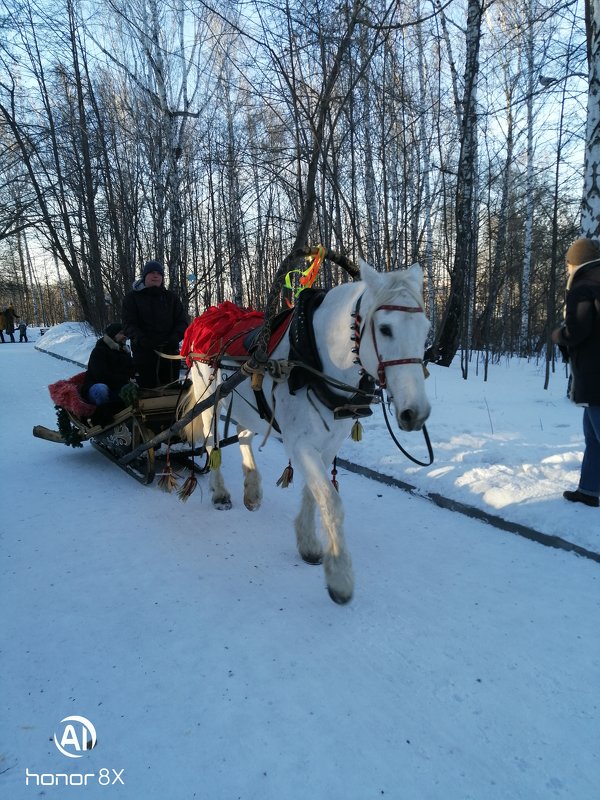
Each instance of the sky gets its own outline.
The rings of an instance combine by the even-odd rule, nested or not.
[[[563,367],[544,391],[543,365],[514,359],[492,366],[486,383],[474,360],[466,382],[457,367],[433,367],[426,385],[433,409],[428,425],[436,459],[430,467],[417,467],[397,451],[387,434],[379,408],[366,423],[362,442],[343,445],[338,476],[356,582],[355,596],[348,606],[336,606],[327,596],[321,567],[304,565],[296,552],[292,522],[300,502],[300,478],[285,490],[274,485],[287,461],[280,443],[273,436],[257,456],[263,477],[264,505],[253,513],[243,508],[240,458],[236,445],[223,449],[223,471],[234,500],[230,512],[212,509],[205,476],[186,504],[153,483],[143,487],[87,443],[78,450],[32,437],[34,424],[55,428],[55,412],[46,386],[80,371],[96,339],[67,322],[42,336],[30,327],[30,343],[0,345],[5,470],[2,479],[2,509],[0,602],[4,611],[0,649],[3,709],[0,719],[0,797],[15,800],[29,797],[242,800],[375,800],[517,800],[596,800],[600,796],[599,639],[600,510],[566,503],[561,491],[576,487],[582,453],[581,410],[568,402]],[[559,543],[553,548],[498,527],[502,519]],[[98,742],[91,751],[78,751],[66,731],[88,734],[93,725]],[[401,443],[419,457],[426,456],[421,435],[402,434]],[[489,516],[490,523],[440,506],[441,498]],[[374,481],[355,471],[362,466],[387,477]],[[54,743],[62,741],[76,758],[65,756]],[[582,555],[562,549],[575,544]]]

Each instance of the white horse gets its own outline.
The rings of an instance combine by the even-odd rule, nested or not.
[[[417,263],[407,270],[379,273],[361,260],[359,281],[340,285],[326,293],[313,318],[314,335],[324,375],[340,383],[333,387],[339,405],[365,403],[365,397],[354,393],[370,381],[371,392],[376,384],[385,389],[394,409],[398,425],[405,431],[420,430],[430,414],[430,406],[425,393],[422,357],[429,328],[422,297],[423,272]],[[292,467],[300,471],[304,479],[301,509],[294,522],[298,549],[302,559],[311,564],[323,563],[329,595],[337,603],[347,603],[353,595],[353,571],[343,532],[343,511],[341,499],[329,477],[328,471],[343,441],[349,436],[353,423],[353,409],[343,418],[320,399],[317,390],[306,386],[291,393],[287,382],[275,382],[267,375],[264,381],[264,395],[268,399],[281,430],[284,446]],[[223,403],[237,426],[244,476],[244,503],[249,510],[258,509],[262,498],[261,482],[251,446],[254,433],[266,433],[269,424],[259,416],[250,382],[246,379]],[[239,364],[224,357],[218,370],[198,360],[192,367],[193,384],[180,410],[181,415],[207,397],[225,377],[232,374]],[[215,444],[214,404],[180,433],[190,441],[204,443],[210,454]],[[231,499],[219,467],[209,472],[213,504],[220,509],[231,508]],[[290,358],[290,342],[287,334],[271,355],[272,360]],[[325,541],[316,532],[315,506],[319,508]]]

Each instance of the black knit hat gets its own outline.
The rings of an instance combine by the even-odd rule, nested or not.
[[[114,339],[116,335],[122,331],[123,327],[121,323],[110,323],[105,329],[104,333]]]
[[[145,264],[143,269],[142,278],[145,279],[147,275],[151,272],[159,272],[164,278],[164,270],[163,265],[159,262],[154,260],[150,260]]]

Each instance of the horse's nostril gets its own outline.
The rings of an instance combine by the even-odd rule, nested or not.
[[[415,412],[411,409],[405,409],[400,416],[401,421],[405,423],[412,423],[416,416]]]

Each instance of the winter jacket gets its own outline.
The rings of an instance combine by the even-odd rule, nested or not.
[[[134,374],[134,367],[131,355],[128,349],[120,345],[106,334],[96,344],[90,355],[87,370],[82,388],[82,393],[87,399],[87,392],[92,385],[99,383],[105,384],[112,390],[117,392],[130,381]]]
[[[582,264],[574,273],[567,292],[565,322],[561,328],[558,338],[558,344],[566,346],[573,376],[571,398],[575,403],[585,405],[600,405],[600,259]]]
[[[4,310],[5,322],[5,329],[8,334],[13,334],[15,329],[14,320],[20,318],[18,314],[14,309],[12,305],[10,305]]]
[[[182,304],[177,295],[163,287],[145,287],[143,281],[139,280],[135,283],[132,291],[127,294],[123,302],[122,311],[123,330],[131,341],[134,359],[137,351],[163,350],[166,352],[177,353],[179,344],[188,325],[188,319]]]

